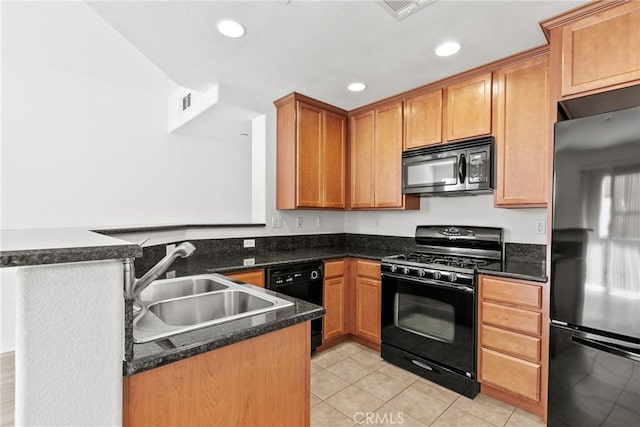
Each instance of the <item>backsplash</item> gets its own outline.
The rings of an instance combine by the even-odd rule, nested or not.
[[[546,245],[542,244],[530,244],[512,243],[506,242],[504,249],[504,257],[510,261],[521,262],[544,263],[546,259]]]
[[[367,248],[378,249],[395,253],[401,253],[412,252],[416,250],[414,237],[387,236],[364,234],[336,233],[332,234],[298,235],[259,237],[251,237],[255,242],[255,248],[243,248],[243,242],[248,238],[231,238],[196,240],[191,241],[196,247],[196,254],[199,258],[208,256],[212,257],[233,254],[251,254],[270,251],[291,251],[299,249],[318,248]],[[505,258],[511,261],[541,263],[546,259],[546,245],[513,243],[507,242],[505,246]],[[148,270],[166,255],[166,244],[143,247],[143,256],[135,260],[135,268],[139,275]],[[186,265],[187,259],[177,259],[171,269],[179,270]]]

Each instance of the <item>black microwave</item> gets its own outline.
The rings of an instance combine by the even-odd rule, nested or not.
[[[402,193],[407,194],[418,194],[426,196],[441,196],[492,193],[494,188],[494,141],[492,136],[434,146],[403,152],[402,159]]]

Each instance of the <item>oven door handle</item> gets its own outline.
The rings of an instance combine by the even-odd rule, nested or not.
[[[473,287],[469,286],[452,283],[447,283],[435,281],[430,279],[422,278],[415,278],[410,276],[406,276],[389,273],[381,273],[382,278],[387,277],[399,280],[406,280],[421,284],[427,286],[434,286],[453,290],[471,294],[475,293],[475,289]]]

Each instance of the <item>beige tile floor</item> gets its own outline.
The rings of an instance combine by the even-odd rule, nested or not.
[[[383,361],[378,353],[354,342],[346,342],[314,356],[311,363],[311,427],[367,426],[422,427],[428,426],[441,427],[528,427],[545,426],[538,417],[482,394],[472,400]]]

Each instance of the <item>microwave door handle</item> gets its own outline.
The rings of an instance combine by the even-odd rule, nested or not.
[[[460,183],[464,183],[466,178],[466,157],[464,153],[460,154],[458,166],[458,171]]]

